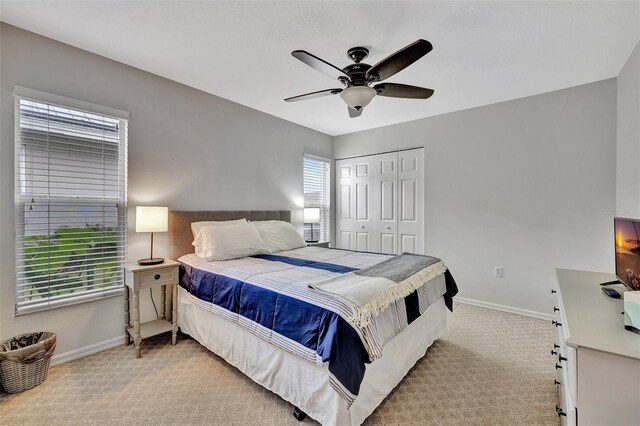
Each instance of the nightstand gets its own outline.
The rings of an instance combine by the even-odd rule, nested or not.
[[[140,346],[142,339],[166,332],[172,331],[172,344],[175,345],[177,340],[177,289],[179,277],[179,262],[165,258],[164,263],[153,265],[140,265],[136,263],[126,264],[125,269],[125,328],[126,344],[130,345],[130,337],[133,337],[136,350],[136,358],[141,358],[141,350]],[[152,321],[140,324],[139,293],[141,289],[149,289],[161,285],[161,310],[159,314],[160,318]],[[171,289],[172,299],[172,311],[171,322],[165,318],[165,307],[167,286]],[[130,296],[132,296],[132,302],[130,305]]]
[[[329,248],[330,242],[317,242],[315,243],[307,243],[307,246],[312,246],[316,247]]]

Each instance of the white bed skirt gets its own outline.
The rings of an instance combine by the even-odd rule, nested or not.
[[[366,366],[366,371],[359,395],[348,411],[346,403],[330,386],[327,365],[314,365],[264,341],[243,328],[202,308],[191,301],[192,296],[180,287],[179,291],[178,322],[180,329],[262,386],[277,394],[324,425],[359,425],[367,418],[424,354],[429,346],[448,329],[448,314],[443,297],[431,304],[424,313],[401,333],[386,344],[381,358]]]

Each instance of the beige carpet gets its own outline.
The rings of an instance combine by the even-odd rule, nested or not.
[[[177,346],[170,346],[170,336],[165,335],[143,341],[143,358],[135,359],[133,346],[122,346],[69,363],[51,368],[48,380],[32,390],[16,395],[0,394],[0,425],[102,424],[241,425],[301,425],[292,416],[292,406],[255,383],[186,336],[180,338]],[[450,322],[450,331],[433,345],[402,382],[364,424],[373,425],[419,424],[424,425],[558,425],[555,409],[557,394],[553,382],[555,373],[550,352],[554,331],[549,322],[458,304]],[[307,418],[303,424],[316,423]]]

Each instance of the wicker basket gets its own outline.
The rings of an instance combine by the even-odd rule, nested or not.
[[[51,358],[56,346],[56,334],[49,332],[35,332],[19,335],[0,343],[0,387],[7,393],[16,393],[30,389],[42,383],[47,377]]]

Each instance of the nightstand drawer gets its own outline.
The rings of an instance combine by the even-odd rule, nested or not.
[[[319,247],[324,248],[329,248],[330,244],[330,242],[318,242],[314,243],[307,243],[307,246]]]
[[[171,268],[157,269],[152,271],[144,272],[139,272],[139,282],[140,286],[154,285],[162,283],[166,283],[171,284],[177,281],[177,268],[173,267],[169,267]]]

